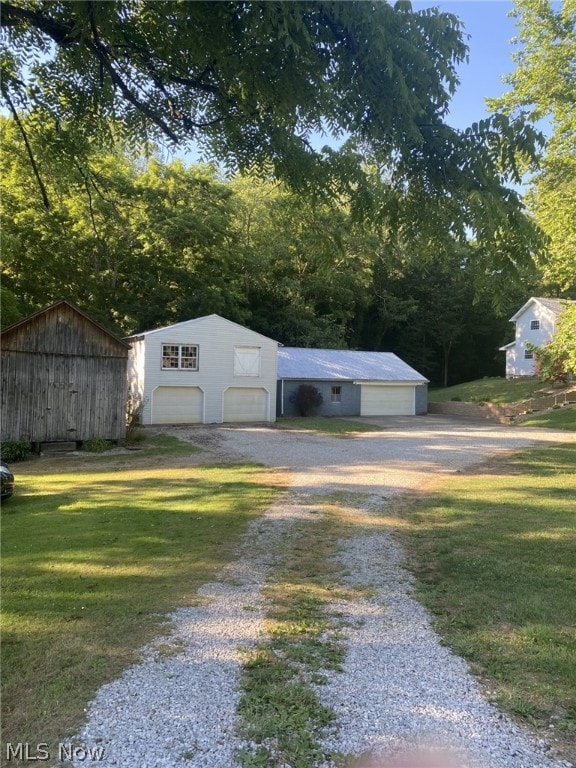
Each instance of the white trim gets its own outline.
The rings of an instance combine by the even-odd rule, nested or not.
[[[356,380],[352,383],[356,385],[367,386],[388,386],[386,387],[402,386],[404,387],[408,385],[414,387],[423,385],[428,382],[420,381],[406,380],[402,381],[372,380]]]
[[[221,423],[224,423],[224,397],[226,392],[230,389],[257,389],[262,390],[266,393],[267,399],[266,412],[267,416],[266,421],[271,422],[272,421],[270,412],[271,396],[269,389],[264,386],[250,386],[246,385],[242,386],[234,383],[224,388],[222,392],[221,403]]]
[[[160,371],[174,371],[199,372],[200,345],[196,343],[183,343],[161,342],[160,347],[160,364],[161,362]],[[181,366],[182,356],[182,347],[192,347],[196,349],[196,368],[186,368]],[[164,346],[178,347],[178,367],[174,368],[170,367],[163,367],[163,361],[164,357],[172,357],[164,355]]]
[[[154,426],[154,394],[157,389],[166,387],[186,389],[194,388],[200,390],[202,393],[202,424],[206,423],[206,416],[205,412],[206,406],[206,393],[203,387],[196,384],[158,384],[151,390],[150,397],[150,424]]]
[[[362,391],[362,387],[366,386],[374,388],[378,387],[382,389],[388,389],[395,386],[399,386],[399,384],[395,382],[388,383],[386,382],[359,382],[361,389],[360,415],[363,415]],[[405,415],[413,416],[416,415],[416,386],[418,385],[413,382],[404,382],[402,387],[412,387],[412,396],[411,413]],[[379,414],[383,416],[388,414]]]
[[[262,347],[260,346],[245,344],[239,344],[233,346],[233,358],[232,362],[233,370],[233,379],[239,378],[242,379],[246,378],[255,379],[261,377],[262,357]],[[238,373],[236,369],[237,351],[241,350],[258,350],[258,369],[257,373]]]
[[[144,337],[174,328],[178,328],[182,326],[194,324],[211,319],[216,318],[228,324],[254,334],[268,341],[272,341],[278,344],[281,344],[275,340],[265,336],[246,327],[234,322],[214,313],[210,315],[204,316],[197,318],[193,318],[173,324],[135,334],[124,338],[128,339]]]

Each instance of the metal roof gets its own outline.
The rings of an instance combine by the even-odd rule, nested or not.
[[[278,351],[278,378],[283,379],[348,380],[426,383],[428,380],[392,353],[384,352],[370,352],[343,350],[281,347]]]

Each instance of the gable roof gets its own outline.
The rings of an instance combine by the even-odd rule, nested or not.
[[[61,307],[66,307],[72,310],[72,312],[80,316],[87,321],[99,331],[105,334],[123,348],[129,349],[130,345],[91,317],[71,302],[67,300],[63,299],[48,306],[8,326],[1,331],[1,336],[5,337],[17,330],[33,321],[37,318],[57,310]]]
[[[575,303],[574,300],[542,297],[531,297],[510,319],[511,322],[515,322],[531,304],[537,302],[556,316],[560,315],[566,307],[566,303],[570,304]]]
[[[278,378],[283,379],[348,380],[426,383],[428,380],[392,353],[380,352],[369,352],[346,350],[316,349],[283,347],[278,350]]]
[[[171,329],[189,325],[194,325],[202,323],[208,320],[215,319],[222,321],[222,322],[241,329],[245,331],[249,331],[255,335],[260,337],[268,341],[276,341],[272,339],[239,324],[222,317],[217,314],[210,314],[210,315],[194,318],[169,325],[135,334],[126,338],[129,340],[139,340],[147,336]]]

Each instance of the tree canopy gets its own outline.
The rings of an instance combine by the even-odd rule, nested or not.
[[[434,9],[414,11],[409,2],[296,2],[193,2],[134,0],[55,2],[51,0],[14,0],[2,3],[3,34],[8,45],[2,58],[2,95],[23,136],[38,183],[42,186],[42,158],[34,154],[29,135],[44,130],[43,151],[60,152],[63,158],[78,158],[92,142],[109,146],[121,139],[131,146],[159,140],[174,145],[195,142],[228,169],[257,169],[307,193],[329,192],[351,196],[359,209],[391,218],[400,211],[409,211],[404,220],[425,209],[431,213],[421,219],[437,223],[437,231],[471,231],[477,239],[495,240],[520,221],[523,205],[507,183],[519,180],[518,157],[533,158],[538,134],[518,120],[498,115],[459,132],[445,122],[450,98],[458,83],[456,68],[468,53],[457,17]],[[345,142],[341,149],[313,147],[322,131]],[[537,248],[532,236],[523,253]],[[44,187],[44,205],[50,204]]]
[[[506,340],[509,314],[524,300],[527,274],[495,275],[488,281],[477,247],[456,245],[442,250],[422,241],[417,251],[379,225],[355,221],[346,205],[333,201],[306,201],[276,181],[262,181],[240,174],[225,182],[211,166],[187,166],[178,161],[167,163],[121,153],[92,152],[88,178],[82,166],[64,166],[55,158],[44,166],[47,189],[54,204],[46,211],[39,196],[29,194],[34,176],[14,120],[1,117],[3,152],[0,158],[0,179],[4,214],[3,229],[2,321],[7,324],[60,298],[68,298],[114,331],[128,334],[215,312],[289,345],[393,350],[436,382],[446,376],[452,381],[499,373],[495,349]]]
[[[527,198],[528,205],[538,223],[551,240],[545,258],[541,255],[541,270],[550,290],[576,293],[576,155],[576,0],[566,0],[558,7],[550,0],[516,0],[514,14],[517,20],[518,40],[522,47],[514,55],[516,70],[506,78],[513,88],[501,98],[490,102],[492,107],[501,109],[512,116],[525,116],[532,121],[545,120],[550,121],[552,132],[540,171],[534,175]]]
[[[540,348],[532,346],[537,362],[538,375],[545,380],[555,380],[566,381],[572,376],[576,376],[576,302],[567,303],[564,310],[557,321],[554,336],[551,342]]]

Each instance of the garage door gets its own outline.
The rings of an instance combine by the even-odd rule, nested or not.
[[[223,412],[223,418],[224,422],[238,422],[261,421],[267,420],[267,412],[268,394],[266,390],[262,388],[249,388],[231,387],[225,391],[224,395]]]
[[[366,416],[389,415],[415,415],[415,388],[412,386],[393,386],[361,385],[361,415]]]
[[[152,424],[176,424],[203,423],[203,391],[198,387],[183,387],[161,386],[152,393]]]

